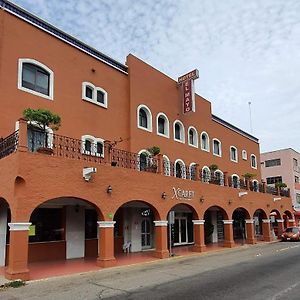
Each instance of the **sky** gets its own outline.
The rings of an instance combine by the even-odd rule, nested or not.
[[[245,131],[259,138],[262,152],[292,147],[300,153],[300,0],[294,0],[176,0],[64,0],[13,0],[11,1],[120,62],[125,63],[127,54],[132,53],[174,79],[192,70],[198,68],[200,77],[196,81],[196,93],[209,100],[212,104],[213,113]]]

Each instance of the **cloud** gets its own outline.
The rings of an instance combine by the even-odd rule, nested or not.
[[[224,1],[212,0],[166,1],[127,0],[105,1],[86,0],[82,1],[68,0],[13,0],[19,5],[121,62],[125,62],[127,54],[131,52],[143,59],[158,69],[174,78],[196,67],[201,71],[196,86],[196,92],[212,101],[213,112],[244,130],[250,130],[248,101],[252,101],[253,134],[260,138],[263,151],[291,147],[300,150],[300,141],[298,131],[300,84],[299,78],[300,70],[300,1],[296,0],[283,1],[279,0],[254,0],[250,1],[230,0]]]

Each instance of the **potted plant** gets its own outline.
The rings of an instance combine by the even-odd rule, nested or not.
[[[41,132],[44,140],[43,141],[39,141],[43,146],[40,147],[36,150],[39,152],[48,154],[52,154],[53,152],[52,148],[48,144],[48,139],[47,128],[51,128],[53,130],[58,130],[61,125],[61,119],[59,115],[55,114],[48,110],[44,109],[34,109],[28,108],[23,111],[23,117],[28,121],[31,126],[35,128]]]
[[[159,154],[160,154],[160,147],[155,145],[153,146],[152,147],[147,149],[148,151],[151,155],[151,156],[155,156]]]
[[[245,175],[241,175],[246,179],[244,180],[249,180],[257,176],[255,175],[257,174],[247,173],[243,174]]]
[[[215,171],[218,169],[218,165],[214,164],[211,164],[209,167],[210,170],[214,172]]]
[[[276,188],[281,188],[279,189],[283,188],[286,188],[287,186],[285,183],[281,182],[276,182],[275,185]]]

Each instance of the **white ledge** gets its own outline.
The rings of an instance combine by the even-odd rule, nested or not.
[[[192,220],[193,224],[196,225],[204,225],[205,221],[206,220]]]
[[[247,219],[245,220],[246,224],[253,224],[254,223],[254,219]]]
[[[29,226],[33,223],[29,222],[25,222],[23,223],[8,223],[8,224],[10,231],[27,231],[29,230]]]
[[[226,224],[233,224],[233,220],[223,220],[223,223]]]
[[[262,222],[265,223],[270,223],[271,220],[269,219],[262,219]]]
[[[166,220],[161,220],[157,221],[154,221],[155,226],[162,227],[166,227],[168,225],[168,221]]]
[[[115,221],[97,221],[99,228],[113,228],[115,223],[117,222]]]

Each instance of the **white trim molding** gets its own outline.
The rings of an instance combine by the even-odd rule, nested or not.
[[[28,231],[30,226],[33,223],[29,222],[24,222],[20,223],[8,223],[9,229],[11,231]]]
[[[254,219],[245,219],[245,223],[248,224],[253,224],[254,223]]]
[[[243,160],[247,160],[247,151],[246,150],[242,150],[242,158]]]
[[[234,220],[223,220],[223,224],[226,225],[224,224],[228,225],[226,224],[232,225]]]
[[[262,222],[265,223],[270,223],[272,221],[269,219],[262,219]]]
[[[163,112],[159,112],[157,115],[156,120],[156,129],[157,135],[167,138],[169,138],[169,130],[170,132],[169,125],[169,120],[167,116]],[[165,121],[164,125],[164,129],[165,133],[163,134],[159,132],[158,119],[161,117]]]
[[[100,229],[101,228],[114,228],[114,226],[116,222],[117,221],[97,221],[97,223]]]
[[[137,108],[137,127],[140,129],[150,132],[152,132],[152,115],[151,111],[149,107],[143,104],[140,104]],[[145,111],[147,118],[147,127],[140,126],[139,121],[139,115],[140,109],[143,109]]]
[[[202,131],[200,135],[200,140],[201,150],[208,152],[210,152],[210,141],[208,133],[204,131]],[[207,150],[204,146],[203,148],[202,138],[202,135],[205,135],[207,140],[206,142]]]
[[[168,221],[166,220],[160,220],[156,221],[153,221],[155,225],[155,227],[166,227],[168,225]]]
[[[204,225],[205,221],[206,220],[202,220],[198,219],[200,220],[192,220],[193,224],[196,225]]]
[[[284,220],[282,219],[277,219],[277,221],[276,219],[277,223],[284,223]]]
[[[54,72],[48,67],[42,63],[34,59],[26,58],[19,58],[18,63],[18,89],[47,99],[49,100],[53,100],[54,98]],[[49,95],[44,94],[29,88],[23,87],[22,82],[23,68],[23,64],[25,63],[32,64],[45,70],[49,75]]]
[[[97,138],[91,135],[83,135],[81,138],[82,143],[81,152],[82,154],[96,156],[104,158],[104,142],[105,140],[101,138]],[[89,151],[85,150],[85,142],[87,141],[91,142],[91,151]],[[102,153],[98,153],[97,150],[97,145],[98,143],[102,144]]]

